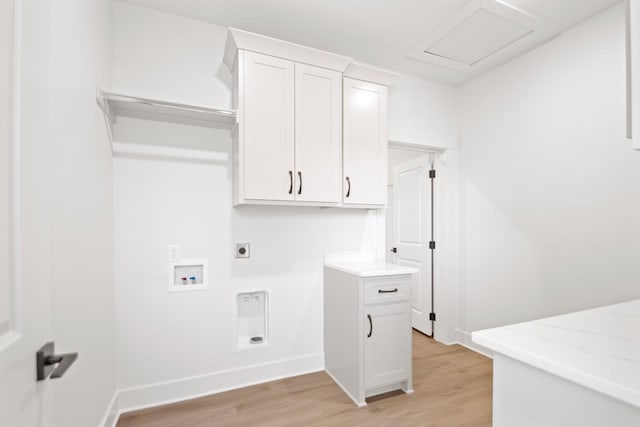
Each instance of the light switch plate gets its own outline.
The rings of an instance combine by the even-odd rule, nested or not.
[[[235,257],[238,258],[249,258],[250,256],[250,244],[248,243],[237,243],[236,246],[235,253]]]
[[[180,257],[179,251],[180,253],[179,245],[177,244],[170,244],[172,245],[168,245],[168,261],[172,262],[176,262],[179,261]]]

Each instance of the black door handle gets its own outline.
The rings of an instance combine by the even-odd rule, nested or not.
[[[380,289],[379,288],[378,293],[393,293],[398,292],[398,288],[394,288],[393,290],[386,290]]]
[[[370,326],[370,330],[367,336],[369,339],[372,335],[373,329],[372,321],[372,319],[371,315],[368,314],[367,316],[369,321]]]
[[[37,373],[37,381],[43,381],[49,377],[53,379],[62,377],[78,357],[78,353],[72,353],[57,355],[55,353],[55,347],[53,342],[49,342],[39,349],[36,355]]]
[[[288,193],[291,194],[292,194],[293,190],[293,173],[290,169],[289,173],[290,183],[290,187]]]
[[[350,194],[351,188],[350,178],[348,177],[346,177],[346,180],[348,185],[348,189],[346,194],[346,198],[349,198]]]
[[[302,192],[302,175],[301,171],[298,171],[299,184],[299,188],[297,194],[299,194],[299,196]]]

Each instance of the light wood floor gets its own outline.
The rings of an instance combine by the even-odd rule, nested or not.
[[[368,407],[358,408],[324,372],[309,374],[222,393],[188,401],[125,414],[120,419],[116,427],[178,427],[231,426],[390,426],[487,427],[491,425],[492,384],[492,361],[459,345],[445,346],[414,331],[413,340],[413,383],[415,392],[410,395],[395,392],[368,400]]]

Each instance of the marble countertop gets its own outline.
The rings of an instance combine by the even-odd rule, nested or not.
[[[334,261],[332,262],[325,262],[325,266],[333,269],[352,274],[361,277],[369,277],[386,276],[412,274],[419,272],[416,268],[401,265],[382,262],[354,262],[350,261],[342,262]]]
[[[507,326],[473,332],[472,337],[474,342],[496,352],[546,371],[640,408],[640,299],[628,302]]]

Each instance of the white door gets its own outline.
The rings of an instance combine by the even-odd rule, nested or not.
[[[343,102],[344,113],[343,134],[343,203],[348,204],[371,205],[385,205],[387,192],[387,148],[388,144],[386,119],[387,113],[387,87],[344,77],[343,82],[344,97]]]
[[[365,381],[365,388],[369,389],[394,383],[408,378],[411,364],[411,334],[409,313],[406,301],[405,303],[391,304],[365,307],[365,353],[364,357]]]
[[[432,335],[433,331],[432,323],[429,318],[432,303],[431,282],[432,266],[430,244],[432,229],[431,188],[429,173],[431,166],[431,155],[426,155],[402,164],[395,167],[393,175],[393,218],[395,257],[396,263],[417,268],[419,273],[412,275],[411,283],[412,327],[428,335]]]
[[[243,81],[239,104],[243,114],[239,119],[243,128],[240,159],[244,159],[243,167],[244,175],[244,198],[255,200],[294,200],[294,63],[286,60],[251,52],[240,52],[244,62],[241,78]]]
[[[47,203],[46,173],[43,168],[49,154],[45,152],[37,155],[30,153],[41,161],[25,162],[19,166],[15,160],[19,158],[19,146],[17,137],[18,125],[13,97],[19,97],[12,79],[13,53],[14,1],[2,1],[0,5],[0,94],[0,155],[0,427],[51,425],[53,418],[51,389],[43,382],[36,382],[35,352],[51,337],[51,303],[47,259],[38,259],[38,255],[50,252],[48,225],[39,213],[47,211],[51,207]],[[24,124],[22,128],[23,140],[28,141],[26,151],[34,148],[32,142],[35,137],[46,138],[46,124],[32,119],[41,117],[34,108],[49,109],[47,94],[35,85],[25,87],[25,94],[38,102],[25,102],[23,106]],[[47,72],[46,65],[47,57],[43,55],[40,59],[29,58],[32,65],[44,66],[37,71],[43,75]],[[35,3],[22,13],[26,16],[39,15],[45,7]],[[23,47],[33,54],[37,36],[23,42]],[[22,176],[22,191],[17,190]]]
[[[303,64],[295,64],[295,160],[296,174],[295,199],[301,201],[338,203],[340,199],[341,167],[342,107],[341,73]]]

